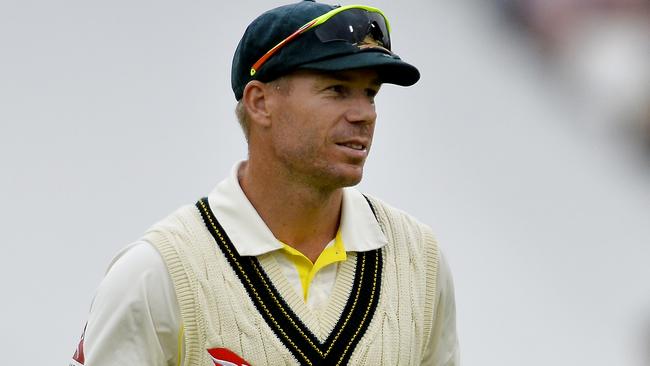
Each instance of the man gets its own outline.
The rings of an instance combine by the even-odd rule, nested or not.
[[[72,364],[101,365],[457,365],[458,359],[453,291],[450,274],[428,227],[374,198],[364,196],[353,188],[361,179],[364,163],[370,150],[376,117],[374,99],[382,83],[412,85],[420,78],[417,69],[391,52],[388,23],[378,9],[362,6],[339,7],[305,1],[267,11],[249,25],[235,53],[232,68],[232,87],[238,101],[237,114],[248,142],[248,160],[236,164],[231,175],[195,205],[186,206],[152,227],[142,239],[118,254],[96,294],[86,328]]]

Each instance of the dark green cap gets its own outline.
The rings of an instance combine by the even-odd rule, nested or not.
[[[268,51],[309,21],[338,7],[307,0],[272,9],[259,16],[248,26],[234,54],[231,75],[232,88],[237,100],[241,100],[246,84],[253,79],[268,82],[298,69],[307,69],[323,71],[340,71],[352,69],[370,68],[378,71],[381,82],[407,86],[415,84],[420,78],[419,71],[414,66],[403,61],[397,55],[373,48],[362,49],[345,41],[321,42],[313,31],[307,31],[288,43],[266,61],[253,77],[250,73],[251,67]]]

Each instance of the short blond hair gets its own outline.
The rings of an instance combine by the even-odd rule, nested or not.
[[[239,124],[242,129],[245,138],[247,142],[249,141],[250,129],[250,117],[247,110],[245,106],[242,97],[237,103],[235,110],[235,114]],[[286,76],[282,76],[278,78],[266,83],[266,84],[271,85],[274,90],[284,95],[289,95],[292,89],[291,84]]]
[[[235,109],[235,114],[239,124],[242,129],[245,138],[248,143],[250,130],[249,117],[248,113],[243,102],[243,98],[237,102]]]

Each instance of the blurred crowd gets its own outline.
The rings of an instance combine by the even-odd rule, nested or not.
[[[552,64],[556,74],[583,104],[589,107],[594,118],[614,129],[623,129],[643,144],[650,154],[650,0],[497,0],[516,28],[528,35],[544,59]]]

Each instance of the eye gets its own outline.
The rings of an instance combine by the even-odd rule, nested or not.
[[[377,94],[378,94],[378,90],[370,88],[366,89],[366,94],[369,99],[374,103],[374,100]]]
[[[338,95],[344,95],[346,91],[345,87],[342,85],[338,85],[338,84],[336,85],[332,85],[327,88],[327,90],[332,92]]]

